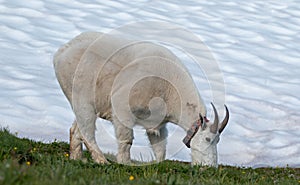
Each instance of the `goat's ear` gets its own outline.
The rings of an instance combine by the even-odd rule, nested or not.
[[[199,114],[199,118],[201,123],[203,123],[203,118],[200,112]]]
[[[203,116],[202,118],[201,114],[199,114],[200,118],[199,120],[194,123],[193,124],[189,130],[188,129],[187,134],[183,140],[183,143],[189,148],[190,148],[190,144],[191,140],[197,132],[199,129],[200,126],[202,130],[204,130],[206,126],[206,123],[203,122]]]
[[[205,130],[207,126],[206,121],[205,123],[206,118],[205,116],[203,117],[200,112],[199,115],[199,119],[200,123],[197,124],[200,124],[201,129],[204,130]]]

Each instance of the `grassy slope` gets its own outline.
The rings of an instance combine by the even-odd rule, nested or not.
[[[68,160],[68,152],[69,144],[61,142],[54,142],[50,144],[46,144],[26,139],[21,139],[5,130],[0,130],[0,184],[12,184],[16,185],[21,184],[39,185],[41,184],[48,185],[73,184],[71,185],[82,184],[144,184],[142,185],[151,184],[252,184],[300,184],[300,169],[284,168],[262,168],[258,169],[244,168],[239,168],[227,166],[221,166],[217,169],[205,167],[192,167],[188,164],[174,161],[166,161],[159,164],[146,165],[142,166],[127,166],[114,163],[110,165],[99,165],[92,162],[89,155],[86,153],[87,162]]]

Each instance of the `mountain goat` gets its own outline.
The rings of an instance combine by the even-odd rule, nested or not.
[[[130,150],[133,140],[133,127],[137,124],[145,128],[157,161],[165,160],[167,134],[166,123],[171,122],[181,127],[187,132],[187,136],[182,141],[191,149],[192,157],[192,164],[201,165],[217,166],[217,144],[219,140],[219,136],[227,124],[229,117],[229,112],[225,105],[226,115],[223,121],[219,124],[218,114],[214,105],[212,104],[215,116],[213,124],[206,117],[206,109],[190,75],[177,57],[165,47],[150,42],[126,40],[112,35],[95,32],[87,32],[81,34],[60,48],[54,56],[54,66],[57,78],[63,91],[71,105],[76,117],[70,131],[70,159],[80,159],[82,154],[82,141],[91,153],[93,160],[98,163],[108,163],[95,140],[95,122],[98,117],[111,121],[115,129],[118,146],[117,162],[126,164],[130,163]]]

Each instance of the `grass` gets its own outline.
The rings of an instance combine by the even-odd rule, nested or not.
[[[88,153],[85,151],[85,162],[81,161],[69,160],[68,155],[69,146],[67,143],[54,141],[53,143],[47,144],[23,138],[19,138],[15,135],[10,133],[7,129],[0,129],[0,184],[7,184],[17,185],[21,184],[40,185],[57,185],[64,184],[77,185],[110,184],[108,185],[135,184],[152,185],[159,184],[248,184],[296,184],[300,185],[300,168],[259,168],[255,169],[249,168],[241,168],[229,166],[220,166],[216,170],[215,168],[194,166],[193,168],[190,164],[174,161],[165,161],[161,163],[141,166],[129,166],[113,163],[109,165],[101,165],[93,163]]]

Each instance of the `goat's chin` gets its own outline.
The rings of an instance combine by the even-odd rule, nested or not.
[[[214,167],[218,167],[217,158],[217,152],[212,152],[208,153],[196,151],[197,150],[192,150],[192,165],[209,166]]]

